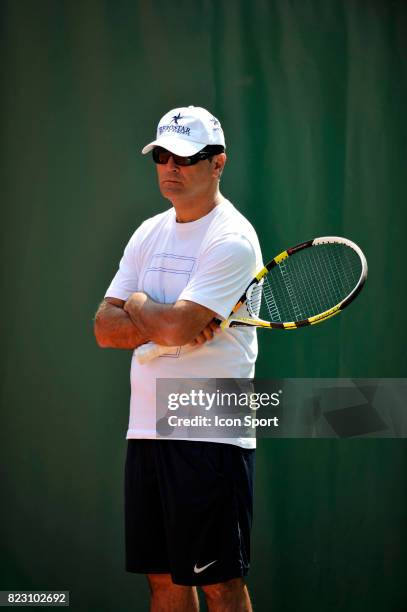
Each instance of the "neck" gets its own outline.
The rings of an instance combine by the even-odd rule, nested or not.
[[[208,197],[202,198],[195,198],[192,200],[171,200],[176,212],[176,221],[179,223],[185,223],[195,221],[206,215],[210,212],[224,199],[218,189],[215,193]]]

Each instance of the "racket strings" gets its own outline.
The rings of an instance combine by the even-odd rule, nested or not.
[[[296,320],[302,319],[302,312],[297,300],[294,288],[292,283],[290,271],[287,266],[285,261],[281,261],[280,268],[281,273],[287,292],[288,298],[290,303]]]
[[[260,314],[262,300],[266,302],[268,317],[269,318],[274,321],[281,321],[281,315],[273,295],[272,289],[269,282],[268,276],[266,276],[258,284],[253,287],[250,297],[247,301],[247,308],[252,317],[259,318]]]
[[[350,294],[358,282],[361,274],[362,267],[359,255],[351,248],[342,244],[322,244],[302,251],[284,260],[277,266],[273,268],[260,284],[255,287],[247,303],[249,311],[254,317],[277,322],[287,322],[303,320],[326,311],[339,303]]]

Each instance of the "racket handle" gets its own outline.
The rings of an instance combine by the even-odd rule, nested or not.
[[[141,365],[145,364],[154,359],[162,355],[170,352],[179,347],[171,347],[159,345],[153,342],[149,342],[135,349],[135,355],[138,361]],[[227,327],[228,320],[222,321],[215,318],[214,321],[223,328]]]
[[[142,345],[135,350],[135,355],[139,363],[142,365],[150,361],[159,356],[169,352],[172,347],[158,345],[152,342],[149,342],[143,345]]]

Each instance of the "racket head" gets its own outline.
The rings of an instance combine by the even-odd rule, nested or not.
[[[222,327],[251,326],[287,329],[293,329],[322,322],[340,312],[350,304],[360,292],[366,280],[368,270],[366,258],[358,245],[345,238],[334,236],[326,236],[303,242],[282,252],[268,263],[251,282],[233,310],[227,321],[222,323]]]

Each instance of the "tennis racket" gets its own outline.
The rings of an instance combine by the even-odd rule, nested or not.
[[[366,280],[368,268],[366,259],[361,249],[353,242],[345,238],[330,236],[317,238],[302,243],[283,251],[263,267],[251,281],[225,321],[215,320],[223,329],[237,327],[254,327],[289,330],[320,323],[344,310],[359,294]],[[150,342],[136,349],[135,354],[141,365],[156,357],[169,352],[170,347],[160,346]]]

